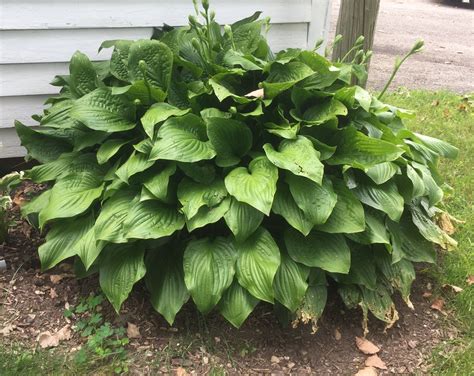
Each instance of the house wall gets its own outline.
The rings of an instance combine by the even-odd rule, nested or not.
[[[80,50],[96,61],[109,59],[111,51],[107,49],[98,54],[98,48],[103,40],[150,38],[154,27],[166,24],[177,26],[185,24],[189,15],[194,12],[191,0],[92,0],[1,0],[0,7],[0,159],[25,155],[25,150],[20,146],[13,127],[15,118],[28,125],[36,124],[29,116],[42,112],[44,102],[49,95],[57,93],[58,88],[48,84],[56,74],[68,74],[68,61],[75,50]],[[290,47],[306,48],[313,45],[316,40],[327,35],[329,23],[330,0],[213,0],[210,5],[216,10],[218,21],[225,25],[252,14],[257,10],[270,17],[273,25],[269,33],[270,44],[275,51]]]

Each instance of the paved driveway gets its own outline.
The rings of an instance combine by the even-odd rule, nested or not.
[[[474,92],[474,8],[459,1],[443,0],[381,0],[380,10],[376,30],[374,50],[374,56],[372,60],[370,76],[368,84],[370,88],[381,89],[390,75],[395,57],[404,54],[419,37],[425,40],[425,50],[407,61],[392,84],[392,88],[403,86],[410,88],[447,89],[461,93]],[[331,37],[335,32],[340,0],[333,0],[331,30]]]

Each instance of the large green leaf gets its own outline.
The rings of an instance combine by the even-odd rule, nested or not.
[[[237,254],[234,245],[229,239],[219,237],[212,240],[207,238],[191,241],[187,246],[183,257],[184,277],[186,286],[192,297],[198,309],[204,314],[209,312],[220,300],[224,292],[231,284],[233,280],[235,272],[235,265]]]
[[[88,232],[94,226],[94,219],[92,215],[87,215],[82,217],[70,219],[54,224],[46,237],[46,242],[39,247],[38,251],[41,263],[41,267],[43,271],[51,268],[63,260],[77,254],[85,237]]]
[[[169,118],[173,116],[179,117],[184,115],[188,113],[189,109],[182,110],[167,103],[156,103],[148,109],[146,113],[141,117],[141,122],[146,133],[150,138],[153,138],[154,134],[155,125],[165,121]]]
[[[123,224],[136,200],[133,192],[126,190],[121,190],[106,201],[103,205],[100,213],[95,225],[95,235],[96,239],[114,243],[123,243],[127,242],[123,228]]]
[[[338,234],[330,234],[317,231],[313,231],[306,237],[294,230],[288,229],[285,233],[285,244],[292,259],[309,267],[318,267],[329,272],[348,273],[350,268],[351,263],[350,250],[343,236]]]
[[[333,183],[334,190],[337,195],[337,202],[331,214],[328,219],[324,224],[317,226],[318,229],[329,233],[355,233],[364,231],[365,227],[365,219],[363,206],[354,194],[346,186],[342,180],[334,180]]]
[[[325,177],[321,185],[319,185],[307,179],[289,174],[286,178],[292,196],[296,204],[303,212],[305,216],[313,225],[325,223],[328,219],[336,206],[337,200],[337,195],[334,191],[331,181]]]
[[[366,228],[364,232],[355,233],[349,234],[345,234],[348,238],[358,243],[367,245],[374,244],[390,244],[390,239],[389,235],[385,226],[385,215],[379,211],[369,208],[365,208],[365,212]]]
[[[383,163],[377,164],[371,167],[366,170],[366,174],[377,184],[382,184],[390,180],[399,170],[398,166],[392,162],[385,162]]]
[[[291,115],[297,120],[303,122],[309,126],[318,125],[325,123],[329,121],[338,118],[336,116],[347,115],[347,108],[339,101],[333,98],[331,99],[320,100],[319,103],[313,105],[307,109],[302,113],[298,113],[297,111],[293,110],[290,111]]]
[[[307,218],[305,214],[298,206],[293,198],[287,185],[286,184],[282,184],[278,186],[275,196],[272,208],[273,212],[282,216],[291,226],[299,231],[304,235],[308,235],[311,230],[314,227],[314,223]]]
[[[111,158],[118,153],[121,148],[129,142],[129,140],[123,139],[111,139],[104,142],[99,148],[97,152],[97,160],[99,164],[103,164],[107,162]]]
[[[389,142],[367,136],[355,128],[351,126],[338,132],[334,139],[335,144],[337,147],[335,154],[326,161],[332,165],[339,165],[343,164],[362,169],[366,169],[381,163],[394,161],[405,152],[401,148]]]
[[[121,306],[131,292],[134,284],[144,277],[146,270],[144,259],[144,249],[139,245],[131,243],[122,245],[113,245],[106,248],[103,253],[103,257],[100,264],[100,285],[102,290],[112,304],[117,313]]]
[[[155,198],[160,200],[164,202],[168,202],[169,196],[169,187],[170,177],[175,174],[176,170],[176,165],[171,163],[166,166],[163,170],[158,173],[154,173],[148,178],[143,182],[144,188],[148,190]]]
[[[455,147],[444,141],[428,136],[416,133],[415,134],[423,143],[425,145],[432,150],[438,154],[444,157],[454,159],[458,157],[459,149]]]
[[[27,149],[28,155],[42,163],[50,162],[56,160],[60,155],[71,151],[72,147],[66,142],[58,138],[42,134],[24,125],[20,121],[15,121],[15,129],[21,141],[21,145]]]
[[[144,80],[149,82],[154,85],[166,91],[170,84],[173,62],[173,53],[165,44],[155,40],[138,40],[131,45],[128,56],[128,65],[130,77],[134,81]]]
[[[240,202],[233,198],[232,197],[230,207],[224,217],[227,225],[234,235],[237,241],[245,241],[249,236],[253,234],[260,225],[263,219],[264,214],[251,206],[245,203]]]
[[[307,280],[309,273],[309,268],[294,262],[290,257],[285,254],[281,254],[281,264],[275,276],[274,283],[275,298],[292,312],[295,312],[301,304],[306,293],[308,286]]]
[[[51,191],[51,195],[47,206],[39,213],[39,220],[41,228],[47,222],[53,219],[73,217],[82,213],[88,209],[94,201],[100,197],[104,188],[103,182],[100,176],[87,172],[82,172],[69,175],[64,177],[57,181]]]
[[[147,155],[142,153],[138,153],[134,150],[128,159],[128,160],[119,167],[115,173],[116,176],[123,182],[128,184],[129,178],[137,174],[146,170],[155,164],[154,162],[149,160]]]
[[[110,66],[111,74],[117,78],[123,81],[127,81],[130,79],[128,69],[128,57],[129,51],[133,41],[125,40],[118,40],[114,42],[114,49],[111,58]]]
[[[280,144],[278,152],[275,150],[271,144],[265,144],[263,147],[268,159],[279,168],[291,171],[293,174],[305,177],[321,185],[324,172],[324,167],[319,158],[320,154],[313,146],[312,142],[303,136],[299,136],[293,140],[283,140]]]
[[[238,254],[236,275],[240,285],[247,289],[253,296],[261,300],[272,303],[274,300],[273,281],[280,264],[280,252],[278,247],[274,240],[268,231],[261,227],[243,242],[236,244]]]
[[[216,154],[210,142],[207,137],[206,127],[202,119],[192,113],[181,117],[173,118],[168,119],[160,128],[157,135],[159,139],[155,142],[150,155],[150,160],[159,160],[157,159],[172,160],[182,162],[195,162],[203,160],[212,159]]]
[[[186,225],[189,232],[194,231],[195,229],[203,227],[209,224],[215,223],[222,219],[229,210],[232,198],[228,197],[219,204],[217,206],[211,207],[204,206],[200,208],[196,215],[191,218],[186,220]]]
[[[434,263],[436,260],[436,252],[432,243],[424,238],[419,232],[418,228],[413,223],[408,213],[405,213],[402,217],[399,223],[394,222],[387,218],[387,227],[391,236],[393,251],[392,255],[393,263],[400,261],[402,259],[406,259],[415,262],[425,262]]]
[[[362,203],[384,212],[388,215],[391,220],[398,221],[400,218],[404,209],[404,200],[398,191],[395,182],[389,181],[379,185],[377,185],[370,181],[366,180],[358,183],[357,187],[352,190]]]
[[[139,202],[132,206],[123,226],[123,231],[127,239],[157,239],[171,235],[176,231],[180,230],[185,226],[184,217],[173,207],[154,200]]]
[[[252,145],[252,133],[248,126],[244,123],[239,121],[218,117],[206,118],[207,130],[207,134],[212,145],[217,155],[216,164],[221,167],[228,167],[238,164],[241,159],[250,149]]]
[[[70,99],[66,99],[61,101],[54,104],[49,108],[44,111],[45,115],[41,119],[41,125],[45,125],[52,128],[61,128],[66,129],[71,128],[78,122],[70,117],[70,111],[75,101]]]
[[[93,65],[87,56],[77,50],[71,58],[69,69],[70,71],[70,87],[74,94],[79,98],[95,90],[97,86],[96,82],[97,78],[97,74]]]
[[[184,277],[182,257],[178,249],[174,249],[173,245],[159,250],[150,252],[146,262],[147,268],[146,280],[146,285],[151,295],[151,302],[155,310],[159,312],[166,320],[172,326],[176,315],[189,298],[189,294],[184,281]]]
[[[178,199],[183,206],[181,210],[185,215],[187,219],[191,219],[197,214],[199,209],[204,206],[212,207],[217,205],[228,195],[223,180],[219,179],[214,180],[211,184],[205,184],[197,183],[189,179],[185,178],[179,184],[177,193]]]
[[[226,290],[219,303],[218,309],[224,318],[237,328],[239,328],[251,313],[259,301],[235,281],[234,281],[228,289]]]
[[[71,117],[81,122],[89,128],[100,131],[109,132],[120,132],[129,130],[135,127],[135,106],[130,102],[121,96],[113,95],[109,89],[103,88],[99,88],[82,97],[76,101],[70,112]]]
[[[278,169],[265,157],[256,157],[249,165],[248,169],[244,167],[238,167],[231,171],[225,178],[225,184],[227,191],[239,201],[246,203],[259,210],[264,214],[269,215],[272,206],[273,200],[276,190],[276,185],[278,178]]]
[[[305,64],[297,61],[294,61],[287,64],[273,63],[268,78],[263,82],[263,86],[265,93],[265,98],[273,98],[284,91],[286,91],[300,81],[310,76],[314,73],[312,69]]]

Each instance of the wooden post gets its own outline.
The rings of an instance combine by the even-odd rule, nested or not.
[[[334,49],[332,58],[335,61],[345,56],[348,51],[352,48],[357,38],[361,35],[365,37],[364,48],[365,51],[373,49],[374,37],[376,22],[380,4],[380,0],[341,0],[341,3],[336,30],[336,35],[340,34],[344,37]],[[358,84],[365,87],[365,82],[362,82]],[[348,57],[349,62],[354,55]]]

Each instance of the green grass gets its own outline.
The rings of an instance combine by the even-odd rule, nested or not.
[[[416,119],[410,120],[406,123],[412,130],[448,141],[460,149],[460,154],[457,160],[441,160],[440,171],[454,191],[445,198],[446,209],[455,217],[466,222],[456,226],[456,232],[453,236],[459,243],[457,250],[442,255],[439,265],[432,268],[430,272],[438,283],[438,292],[441,293],[441,285],[449,284],[461,287],[465,290],[457,295],[445,294],[448,309],[454,310],[454,315],[450,315],[446,318],[454,323],[462,333],[461,337],[440,346],[433,356],[433,365],[437,375],[465,375],[474,374],[474,286],[468,286],[466,280],[469,275],[474,275],[474,254],[473,250],[474,234],[474,105],[474,96],[468,98],[449,92],[408,91],[402,90],[385,96],[383,101],[416,111],[417,115]]]

